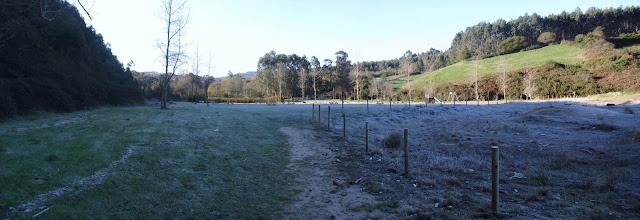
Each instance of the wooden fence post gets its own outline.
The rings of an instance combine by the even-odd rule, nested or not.
[[[328,130],[332,130],[330,128],[330,106],[328,106],[328,121],[327,119],[328,123],[327,121],[328,125]]]
[[[408,150],[408,130],[406,127],[404,130],[404,172],[405,175],[409,175],[409,171]]]
[[[312,121],[315,121],[315,104],[312,104]]]
[[[319,104],[318,109],[318,123],[321,123],[321,107]]]
[[[390,96],[389,101],[389,106],[391,112],[391,103],[392,99]]]
[[[365,121],[365,152],[368,153],[368,142],[369,144],[368,137],[368,126],[369,122],[367,121]]]
[[[499,190],[499,178],[498,174],[499,170],[499,147],[497,146],[493,146],[491,147],[492,159],[492,168],[491,166],[492,174],[492,196],[491,211],[495,212],[496,213],[498,212]]]
[[[343,137],[346,137],[346,117],[345,113],[342,113],[343,121]]]

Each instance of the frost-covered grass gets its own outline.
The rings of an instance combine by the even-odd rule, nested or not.
[[[51,208],[40,216],[48,218],[172,218],[271,218],[289,202],[294,194],[287,189],[292,178],[283,173],[288,161],[288,148],[283,134],[277,130],[282,126],[295,126],[310,128],[304,120],[296,120],[303,108],[289,108],[284,105],[273,106],[259,105],[213,105],[178,103],[166,110],[150,107],[103,108],[66,114],[49,114],[11,120],[0,125],[0,213],[6,214],[10,207],[16,207],[30,201],[38,195],[61,187],[70,186],[77,180],[90,175],[122,157],[132,145],[134,150],[133,155],[125,162],[114,168],[102,183],[93,188],[79,192],[73,191],[39,204]],[[37,209],[27,213],[21,212],[10,215],[18,218],[31,216],[41,210]]]

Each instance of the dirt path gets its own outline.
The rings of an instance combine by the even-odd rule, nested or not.
[[[349,180],[338,172],[336,166],[339,162],[328,141],[312,130],[304,130],[288,127],[284,127],[279,130],[287,135],[290,148],[290,163],[287,168],[287,172],[295,175],[295,183],[293,187],[299,194],[297,199],[283,214],[286,219],[353,219],[380,218],[381,216],[378,210],[368,212],[366,207],[377,204],[375,197],[363,191],[359,184],[359,180]]]
[[[16,133],[46,128],[62,126],[70,124],[73,124],[82,122],[98,117],[95,115],[88,115],[90,116],[82,117],[76,117],[64,119],[59,119],[54,121],[50,123],[43,124],[29,127],[21,127],[9,129],[0,129],[0,134],[7,133]]]
[[[96,171],[93,175],[74,181],[71,185],[58,188],[39,195],[32,200],[17,207],[17,209],[10,210],[10,212],[19,212],[28,213],[32,211],[37,208],[41,209],[45,209],[47,207],[39,207],[45,202],[56,197],[58,197],[66,193],[77,193],[85,190],[90,189],[104,182],[108,174],[110,174],[113,169],[120,164],[124,163],[134,152],[135,146],[130,146],[127,150],[125,154],[118,160],[111,162],[108,167]]]

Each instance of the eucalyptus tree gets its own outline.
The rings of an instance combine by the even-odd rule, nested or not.
[[[349,75],[351,63],[352,62],[348,60],[348,54],[341,50],[335,53],[336,57],[336,70],[335,72],[337,80],[336,85],[340,90],[340,91],[343,96],[345,92],[350,90],[349,86]]]
[[[298,86],[300,87],[302,99],[304,100],[305,96],[305,87],[308,82],[309,74],[311,66],[311,64],[307,59],[306,55],[304,55],[299,61],[297,64],[298,80]]]
[[[314,98],[317,102],[317,81],[319,77],[320,71],[320,67],[321,69],[320,63],[317,57],[313,56],[312,55],[311,62],[311,68],[312,66],[310,73],[312,81],[314,93]]]

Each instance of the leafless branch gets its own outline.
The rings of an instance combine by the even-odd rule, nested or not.
[[[92,17],[89,12],[82,3],[82,1],[80,0],[76,0],[76,1],[84,11],[89,18],[91,21],[92,19]]]

